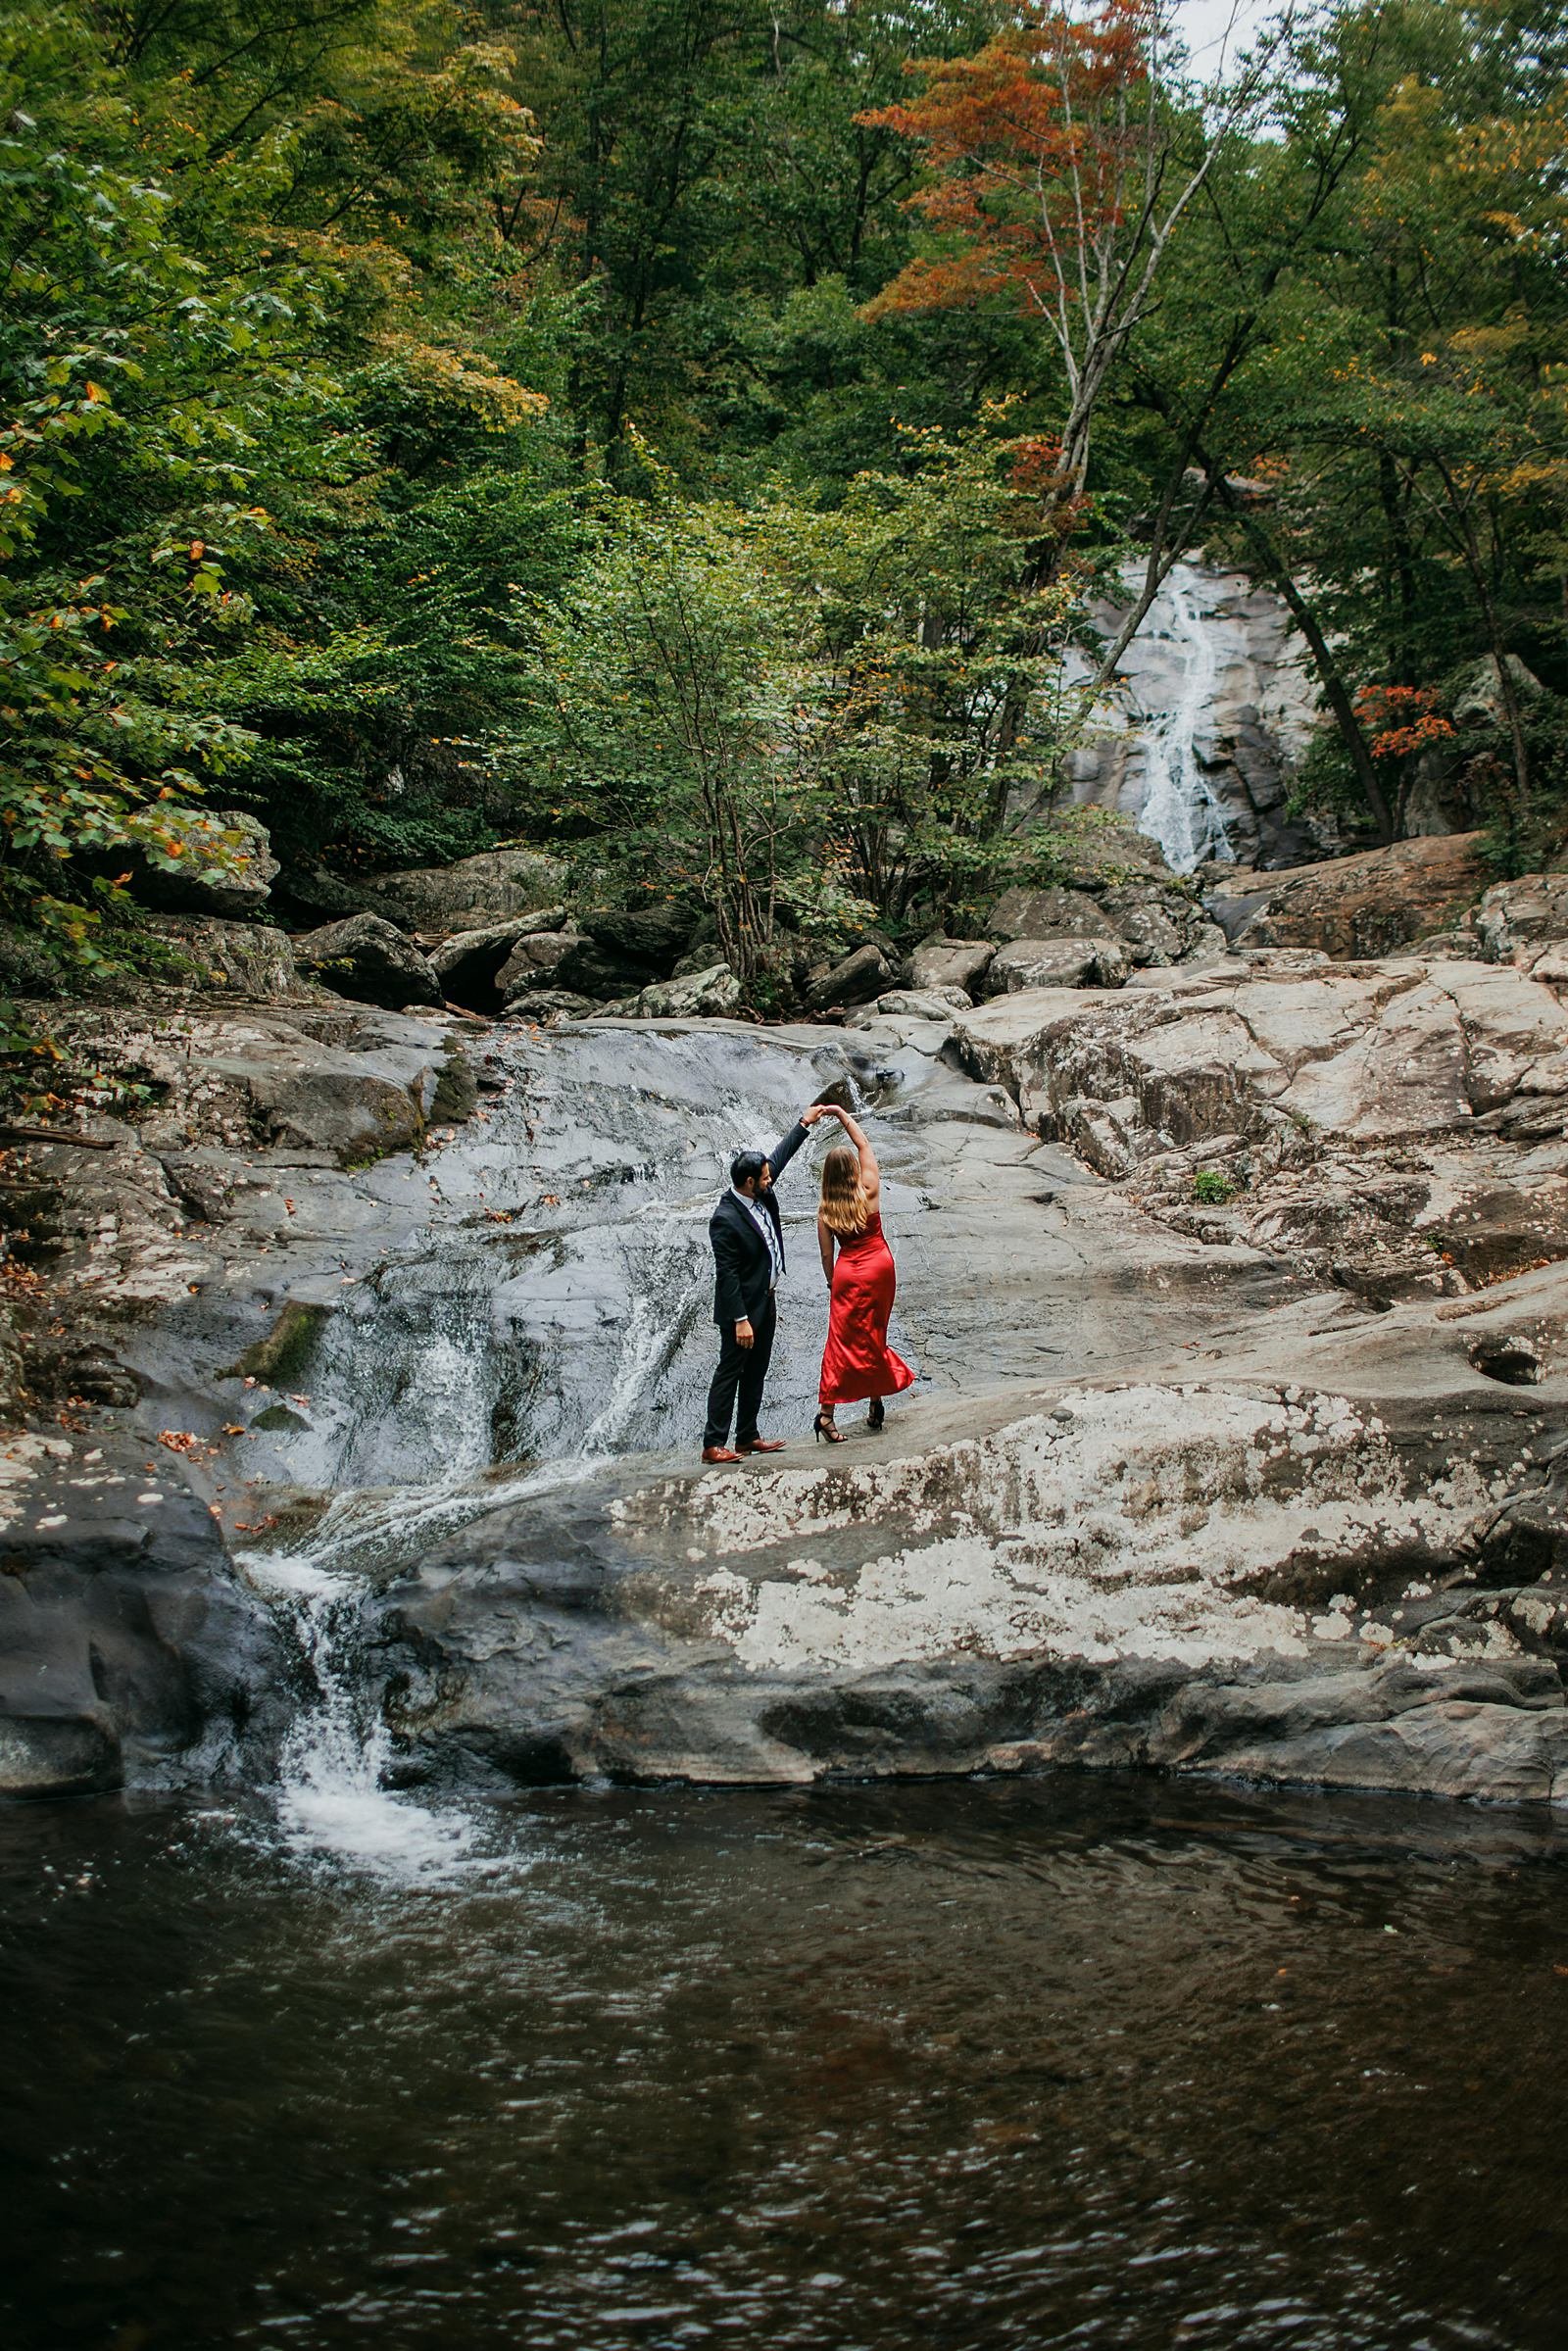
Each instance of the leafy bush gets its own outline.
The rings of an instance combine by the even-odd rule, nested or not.
[[[1192,1180],[1192,1196],[1195,1202],[1206,1205],[1223,1205],[1236,1197],[1239,1188],[1234,1180],[1222,1170],[1207,1168],[1197,1171]]]

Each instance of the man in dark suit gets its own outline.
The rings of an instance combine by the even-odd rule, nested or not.
[[[714,1320],[720,1332],[720,1360],[710,1390],[702,1458],[708,1463],[733,1463],[748,1453],[783,1450],[782,1442],[762,1440],[757,1424],[776,1329],[775,1290],[785,1265],[781,1216],[772,1186],[824,1111],[813,1103],[767,1155],[751,1150],[737,1154],[730,1168],[731,1188],[720,1199],[710,1218],[710,1233],[715,1260]],[[736,1448],[728,1445],[732,1413],[736,1420]]]

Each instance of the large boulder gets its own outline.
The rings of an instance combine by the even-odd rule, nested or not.
[[[0,1495],[6,1572],[0,1576],[0,1794],[36,1797],[100,1791],[178,1767],[183,1757],[210,1773],[260,1713],[276,1718],[288,1702],[289,1660],[270,1613],[233,1571],[208,1504],[193,1493],[177,1455],[166,1450],[149,1462],[146,1442],[98,1427],[88,1437],[18,1437],[7,1450]]]
[[[1000,947],[987,971],[985,986],[991,996],[1028,990],[1097,986],[1119,987],[1126,979],[1132,965],[1121,941],[1109,934],[1021,938]]]
[[[453,1780],[771,1783],[1037,1768],[1062,1762],[1559,1801],[1568,1788],[1568,1712],[1551,1646],[1562,1642],[1551,1590],[1475,1593],[1460,1565],[1493,1479],[1543,1428],[1529,1401],[1423,1396],[1413,1411],[1391,1397],[1263,1380],[1162,1382],[1145,1376],[1111,1386],[1064,1382],[1008,1409],[971,1400],[959,1426],[890,1438],[847,1462],[787,1458],[722,1481],[646,1461],[611,1464],[566,1488],[506,1499],[418,1549],[368,1603],[390,1681],[387,1723],[411,1773]],[[1539,1629],[1534,1655],[1507,1626],[1527,1611]],[[1514,1549],[1539,1556],[1525,1528]]]
[[[1497,884],[1485,893],[1470,921],[1489,962],[1533,963],[1542,951],[1568,941],[1568,873],[1529,875]]]
[[[908,989],[891,991],[875,1000],[875,1012],[886,1017],[926,1019],[950,1022],[956,1012],[971,1010],[973,1001],[963,989],[955,987],[934,987],[923,990]]]
[[[276,927],[199,916],[155,917],[151,928],[168,941],[174,954],[172,976],[202,993],[233,995],[263,1003],[274,1002],[307,993],[289,938]]]
[[[267,828],[249,812],[183,808],[168,819],[168,828],[180,848],[174,868],[142,864],[133,868],[132,887],[137,898],[153,907],[174,912],[208,913],[235,919],[253,917],[265,906],[279,869]]]
[[[320,928],[294,941],[294,953],[300,969],[340,996],[394,1010],[409,1004],[439,1004],[443,1000],[442,982],[425,955],[389,921],[376,914],[358,914]]]
[[[861,1004],[885,991],[895,975],[881,949],[867,942],[811,979],[805,990],[806,1008],[815,1013]]]
[[[726,962],[709,965],[705,970],[650,985],[636,999],[637,1017],[682,1019],[727,1016],[739,1008],[741,998],[740,983]]]
[[[695,918],[688,908],[673,904],[629,909],[610,908],[591,911],[579,919],[580,940],[556,970],[557,985],[600,1000],[637,993],[648,985],[670,977],[691,940]]]
[[[548,983],[553,985],[563,963],[582,943],[581,934],[573,928],[527,930],[515,938],[495,975],[494,986],[504,1005],[511,1006],[518,997],[533,992]]]
[[[920,943],[909,955],[907,969],[908,985],[917,992],[954,987],[970,996],[976,995],[996,950],[992,942],[956,939],[938,933]]]
[[[564,907],[556,906],[474,929],[452,934],[432,949],[428,960],[441,982],[447,1001],[482,1012],[500,1011],[507,1001],[508,990],[501,977],[510,967],[519,943],[528,938],[558,934],[566,917]],[[516,968],[530,973],[553,967],[558,955],[533,960],[523,955]]]
[[[987,926],[1000,940],[1081,939],[1117,937],[1115,926],[1102,911],[1097,900],[1086,891],[1056,887],[1031,889],[1019,886],[1006,891],[993,908]]]
[[[1358,959],[1389,955],[1441,928],[1479,896],[1488,878],[1480,854],[1482,835],[1473,833],[1407,840],[1360,855],[1267,875],[1234,869],[1210,898],[1211,908],[1238,946],[1298,948],[1320,951],[1337,959]],[[1240,904],[1242,918],[1232,927],[1225,910]]]
[[[551,906],[562,897],[564,870],[559,861],[532,849],[497,849],[461,859],[448,866],[380,873],[367,877],[363,888],[375,908],[401,927],[434,941]]]

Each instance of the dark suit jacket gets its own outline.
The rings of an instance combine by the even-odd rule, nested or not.
[[[771,1256],[749,1209],[730,1190],[726,1190],[710,1217],[710,1233],[715,1260],[714,1322],[722,1326],[746,1318],[756,1321],[765,1306],[772,1277]],[[767,1155],[775,1181],[805,1141],[808,1129],[797,1122]],[[759,1205],[771,1219],[778,1241],[781,1265],[784,1257],[781,1214],[770,1188],[759,1200]]]

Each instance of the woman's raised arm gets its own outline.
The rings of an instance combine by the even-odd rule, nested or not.
[[[833,1113],[838,1119],[857,1151],[859,1164],[859,1179],[870,1208],[874,1210],[878,1203],[880,1188],[880,1169],[873,1147],[863,1130],[850,1113],[838,1105],[832,1105]]]

